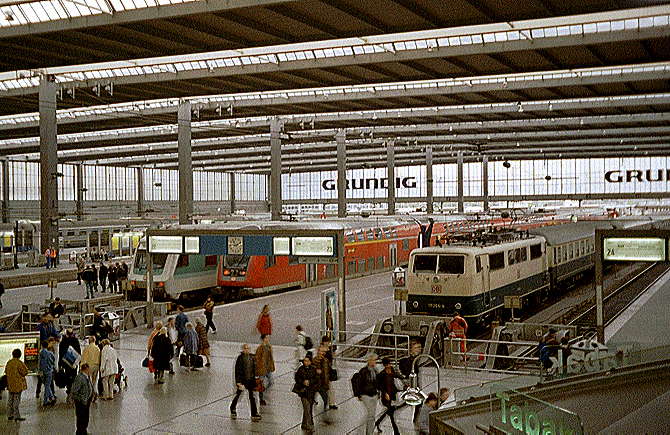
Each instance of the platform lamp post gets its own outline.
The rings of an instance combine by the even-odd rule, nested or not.
[[[146,305],[146,311],[147,327],[152,329],[153,325],[153,313],[154,315],[153,303],[153,253],[149,251],[150,245],[149,241],[149,237],[147,234],[147,275],[146,284],[147,288],[146,297],[147,304]]]
[[[430,355],[424,353],[415,357],[412,364],[412,371],[409,376],[410,382],[410,387],[400,394],[400,400],[411,406],[420,406],[428,396],[420,387],[418,380],[418,375],[416,371],[416,365],[417,361],[427,358],[431,360],[435,365],[437,376],[437,391],[439,392],[441,388],[441,382],[439,369],[439,365],[436,359]]]

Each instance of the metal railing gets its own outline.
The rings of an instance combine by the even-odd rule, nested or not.
[[[468,339],[454,337],[449,337],[444,339],[444,360],[446,365],[451,368],[468,370],[492,372],[497,373],[524,374],[533,375],[540,374],[541,367],[538,357],[525,356],[521,355],[502,355],[495,353],[488,353],[488,350],[480,351],[480,350],[461,351],[461,347],[468,342],[485,344],[486,350],[493,344],[497,345],[514,346],[523,350],[537,347],[538,342],[490,340]],[[471,366],[467,364],[473,357],[477,359],[485,362],[487,358],[498,358],[514,362],[527,361],[537,365],[538,369],[533,371],[525,370],[512,370],[488,368],[484,367]]]
[[[391,334],[367,332],[355,331],[339,331],[340,334],[344,334],[350,339],[346,342],[333,343],[338,347],[334,357],[343,361],[348,361],[361,362],[365,361],[365,356],[372,351],[378,354],[378,355],[392,353],[395,362],[401,357],[410,355],[410,339],[409,335],[399,334]],[[383,346],[368,344],[360,344],[364,339],[369,337],[373,337],[391,339],[393,342],[393,346]],[[349,356],[344,353],[352,353],[352,351],[365,350],[362,357]]]

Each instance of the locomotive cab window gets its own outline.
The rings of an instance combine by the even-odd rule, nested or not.
[[[530,245],[530,259],[533,260],[538,258],[541,257],[542,253],[541,244]]]
[[[505,253],[501,252],[500,253],[490,254],[489,257],[489,265],[491,270],[495,270],[502,269],[505,267],[504,258],[504,254]]]
[[[413,273],[434,273],[436,272],[438,256],[434,255],[417,255],[414,259],[414,266]]]
[[[482,268],[481,260],[481,256],[476,256],[475,259],[476,273],[477,273],[481,272]]]
[[[508,265],[514,265],[517,261],[516,254],[516,250],[513,249],[513,250],[508,251]]]
[[[449,274],[464,274],[464,255],[442,255],[439,257],[438,268],[438,273]]]

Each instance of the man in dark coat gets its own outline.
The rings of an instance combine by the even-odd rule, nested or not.
[[[116,293],[118,290],[117,283],[118,275],[118,271],[116,267],[114,265],[110,264],[108,271],[107,277],[109,284],[109,288],[111,293]]]
[[[377,376],[377,388],[380,392],[380,396],[382,404],[386,409],[384,413],[379,417],[375,423],[376,428],[380,433],[379,426],[383,419],[387,416],[390,418],[393,430],[395,435],[399,435],[400,433],[394,418],[394,414],[398,407],[394,406],[392,402],[396,400],[398,390],[395,384],[394,379],[400,377],[394,370],[391,360],[385,357],[382,361],[384,368]]]
[[[77,367],[71,367],[65,358],[67,352],[70,346],[79,354],[81,354],[81,347],[78,339],[71,328],[68,328],[60,343],[59,350],[59,369],[64,371],[67,378],[66,391],[69,396],[71,387],[75,377],[77,374]]]
[[[236,387],[236,393],[230,407],[231,418],[236,419],[236,408],[238,400],[244,389],[248,390],[251,412],[251,417],[252,421],[259,421],[261,417],[257,410],[256,401],[254,395],[254,391],[256,387],[256,379],[255,375],[256,371],[254,356],[250,354],[250,346],[245,343],[242,347],[242,352],[237,358],[235,364],[235,370],[234,374]]]
[[[3,307],[1,300],[2,295],[5,293],[5,289],[4,285],[0,282],[0,309],[4,308]]]
[[[101,260],[98,273],[99,282],[101,286],[101,289],[102,293],[106,293],[106,282],[107,278],[108,270],[107,266]]]
[[[75,379],[72,386],[72,398],[75,405],[76,423],[76,435],[83,435],[87,434],[87,428],[89,423],[90,405],[93,395],[93,386],[89,377],[89,365],[85,363],[81,366],[81,370]]]
[[[53,302],[49,305],[49,314],[51,314],[54,318],[58,318],[65,313],[65,308],[61,301],[60,297],[56,297]]]
[[[163,380],[164,370],[170,370],[170,362],[173,356],[173,347],[171,342],[167,335],[167,328],[164,326],[154,338],[151,349],[151,356],[153,359],[154,369],[158,372],[156,383],[161,384],[165,383]]]

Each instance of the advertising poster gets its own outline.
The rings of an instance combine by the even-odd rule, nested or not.
[[[14,349],[20,349],[22,353],[21,359],[27,366],[30,372],[36,372],[38,363],[39,341],[39,332],[30,332],[26,333],[15,333],[0,334],[0,373],[4,373],[5,365],[12,357],[12,353]]]
[[[338,299],[337,290],[335,289],[330,289],[322,291],[321,315],[321,328],[324,332],[324,335],[329,335],[332,341],[336,341],[339,333]]]

